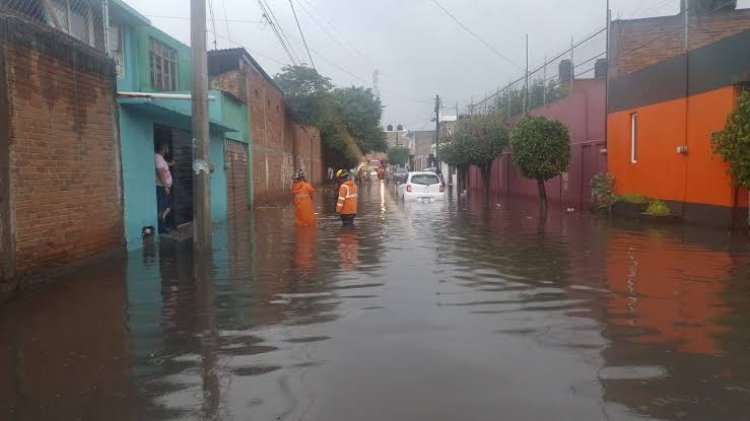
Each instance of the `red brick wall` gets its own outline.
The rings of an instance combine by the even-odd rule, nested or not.
[[[294,122],[286,107],[282,93],[257,69],[243,61],[240,70],[230,71],[214,77],[212,81],[212,87],[222,90],[238,97],[248,104],[251,132],[252,152],[253,204],[262,204],[287,199],[292,176],[297,168],[304,169],[311,183],[316,184],[323,182],[322,155],[319,130],[312,126],[302,126]]]
[[[683,53],[685,46],[685,26],[684,15],[650,18],[612,22],[612,50],[614,61],[611,71],[611,76],[616,78],[634,72]],[[698,18],[692,17],[689,21],[689,50],[697,49],[719,40],[750,29],[750,11],[746,10],[718,13],[711,16]]]
[[[112,63],[97,52],[78,45],[47,30],[30,28],[30,24],[20,24],[28,27],[14,27],[15,35],[11,41],[1,40],[6,66],[7,94],[10,107],[10,165],[11,205],[14,217],[11,221],[15,234],[15,264],[16,276],[36,274],[58,265],[74,262],[117,247],[124,240],[119,175],[119,148],[117,138],[114,77]]]

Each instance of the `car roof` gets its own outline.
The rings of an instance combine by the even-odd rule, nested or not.
[[[434,172],[426,171],[415,171],[408,174],[413,175],[433,175],[437,176],[438,175]]]

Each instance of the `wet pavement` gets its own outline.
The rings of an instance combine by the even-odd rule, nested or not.
[[[425,205],[399,205],[390,191],[376,183],[361,188],[361,214],[355,230],[342,230],[330,211],[334,198],[319,198],[319,206],[326,204],[317,229],[294,229],[291,207],[257,209],[251,217],[218,229],[212,259],[193,262],[189,242],[165,242],[125,256],[114,256],[49,284],[33,287],[0,308],[0,420],[275,420],[360,421],[401,420],[639,419],[732,420],[750,419],[750,255],[746,239],[721,232],[675,226],[657,227],[594,218],[586,214],[551,213],[545,225],[539,222],[534,203],[503,199],[501,204],[464,200]]]

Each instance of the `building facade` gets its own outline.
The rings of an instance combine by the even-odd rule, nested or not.
[[[164,143],[170,146],[173,171],[174,218],[177,226],[191,223],[193,214],[191,106],[190,95],[191,73],[191,52],[190,48],[151,25],[148,20],[119,0],[110,0],[110,46],[117,63],[117,82],[123,170],[125,236],[129,250],[141,247],[144,228],[157,226],[156,179],[154,164],[154,152],[157,145]],[[221,222],[249,206],[249,123],[247,119],[247,106],[237,99],[218,91],[209,91],[211,189],[211,214],[213,222]]]
[[[315,185],[322,182],[324,173],[320,135],[319,130],[315,127],[298,124],[293,119],[285,103],[283,94],[270,77],[244,48],[209,51],[209,72],[211,86],[246,105],[251,129],[252,147],[251,171],[252,177],[252,191],[250,199],[255,205],[282,200],[288,196],[292,176],[296,169],[302,169],[306,173],[309,182]]]
[[[122,243],[122,206],[120,186],[120,160],[117,130],[115,92],[115,65],[104,52],[100,37],[102,28],[93,28],[93,16],[100,12],[101,2],[93,2],[86,14],[88,23],[77,32],[62,31],[53,25],[51,11],[39,4],[26,15],[5,6],[0,7],[0,147],[0,293],[11,286],[11,280],[39,274],[84,260],[97,254],[118,248]]]
[[[699,17],[682,15],[613,22],[611,30],[610,94],[608,114],[608,166],[616,181],[617,193],[643,196],[668,202],[674,215],[683,217],[685,221],[726,227],[732,225],[735,213],[732,207],[747,207],[748,196],[746,191],[735,191],[726,172],[726,163],[712,152],[712,136],[723,129],[728,114],[733,110],[740,87],[749,82],[750,59],[746,51],[750,41],[750,10],[720,11]]]

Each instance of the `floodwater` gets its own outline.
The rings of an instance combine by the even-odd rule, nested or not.
[[[193,262],[189,243],[165,242],[125,256],[114,256],[47,284],[28,289],[0,308],[0,420],[312,420],[316,421],[610,419],[750,420],[750,256],[745,238],[693,228],[640,226],[633,222],[600,220],[584,213],[551,213],[546,224],[539,223],[534,204],[503,198],[501,205],[462,200],[439,204],[399,205],[390,190],[375,183],[361,188],[361,214],[355,230],[342,230],[330,211],[334,198],[319,198],[322,212],[317,230],[295,230],[291,207],[267,208],[217,231],[213,258]]]

